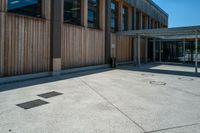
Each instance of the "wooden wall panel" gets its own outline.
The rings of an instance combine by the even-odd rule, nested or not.
[[[44,72],[49,71],[50,67],[50,22],[46,20],[42,19],[35,18],[10,14],[6,14],[5,19],[6,23],[5,25],[6,31],[5,29],[4,56],[5,56],[4,61],[4,76],[10,76],[26,74],[33,73]]]
[[[132,38],[130,37],[121,36],[117,36],[114,34],[112,34],[111,37],[111,42],[112,44],[116,44],[116,50],[112,49],[114,55],[115,54],[116,54],[117,62],[123,62],[132,61],[133,59],[133,51]]]
[[[76,26],[68,24],[63,24],[62,31],[62,57],[62,69],[66,69],[73,68],[88,66],[103,64],[105,63],[105,36],[103,31],[93,29],[85,28],[80,26]]]

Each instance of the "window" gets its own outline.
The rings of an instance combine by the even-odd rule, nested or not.
[[[99,28],[99,0],[88,0],[88,27],[93,28]]]
[[[37,17],[41,17],[41,0],[8,0],[8,12],[10,12],[23,15]]]
[[[118,28],[118,3],[113,0],[112,0],[111,5],[111,30],[112,32],[116,32]]]
[[[64,0],[64,22],[73,24],[80,25],[81,23],[81,0]]]
[[[123,17],[122,26],[122,30],[128,30],[128,7],[124,6],[122,10]]]

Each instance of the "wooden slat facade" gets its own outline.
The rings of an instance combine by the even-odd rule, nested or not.
[[[80,67],[95,65],[104,64],[105,62],[105,35],[104,31],[86,28],[80,26],[76,26],[68,24],[64,24],[62,30],[62,56],[62,69],[64,69]]]
[[[50,14],[51,6],[49,0],[42,0],[43,5],[42,18],[37,18],[25,16],[20,15],[6,12],[6,8],[7,0],[1,0],[0,3],[0,38],[1,36],[0,43],[0,76],[11,76],[27,74],[43,72],[47,72],[50,71],[50,32],[51,28],[50,24],[51,12]]]
[[[32,73],[45,72],[49,71],[50,67],[50,22],[46,21],[47,20],[38,19],[30,17],[15,15],[11,14],[7,14],[5,17],[5,33],[4,31],[5,36],[4,47],[4,76],[19,75]]]
[[[116,50],[112,49],[112,55],[116,57],[117,58],[117,62],[119,63],[124,62],[128,62],[133,60],[133,39],[130,37],[122,36],[118,36],[114,34],[112,34],[111,37],[111,42],[112,46],[114,43],[116,47]]]

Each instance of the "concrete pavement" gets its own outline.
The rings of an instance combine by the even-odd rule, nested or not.
[[[139,68],[135,68],[131,66],[124,66],[114,70],[106,69],[98,73],[78,77],[66,78],[65,76],[59,77],[61,79],[49,82],[45,82],[48,79],[39,79],[40,81],[44,81],[44,83],[40,82],[39,84],[33,80],[4,85],[0,85],[0,133],[77,133],[155,133],[199,133],[200,129],[200,79],[197,75],[193,76],[169,74],[170,73],[158,73],[163,71],[164,67],[161,65],[162,71],[145,71],[147,72],[141,71],[147,67],[146,66]],[[33,100],[40,99],[50,103],[49,104],[26,110],[25,110],[15,105],[17,104]],[[53,91],[59,92],[64,94],[47,99],[40,97],[36,95]],[[155,69],[155,65],[151,67]],[[156,68],[159,69],[159,64]],[[168,66],[166,71],[168,71]]]

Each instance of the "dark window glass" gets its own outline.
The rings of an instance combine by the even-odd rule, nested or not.
[[[88,0],[88,27],[93,28],[99,28],[99,0]]]
[[[123,17],[122,26],[122,30],[128,30],[128,7],[124,6],[122,10]]]
[[[118,28],[118,3],[113,0],[112,0],[111,5],[111,30],[112,32],[116,32]]]
[[[37,17],[41,17],[41,0],[8,0],[8,12],[16,13],[19,14],[29,16]]]
[[[73,24],[80,25],[81,23],[81,0],[64,0],[64,22]]]

